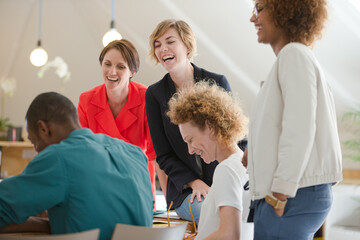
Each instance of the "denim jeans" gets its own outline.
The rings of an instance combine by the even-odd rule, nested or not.
[[[179,217],[183,219],[188,221],[192,221],[192,219],[189,208],[188,200],[191,196],[191,194],[189,194],[184,200],[181,205],[177,208],[176,207],[175,211]],[[197,198],[195,197],[193,202],[191,205],[191,210],[193,214],[196,225],[198,225],[200,215],[201,205],[204,200],[203,196],[201,202],[198,202]]]
[[[295,198],[289,198],[285,207],[284,215],[280,217],[275,213],[272,207],[263,199],[254,202],[255,209],[254,220],[255,229],[254,232],[254,240],[312,240],[315,233],[321,226],[325,220],[332,203],[332,184],[322,184],[298,189]]]

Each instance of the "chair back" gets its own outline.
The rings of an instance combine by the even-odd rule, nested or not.
[[[116,224],[113,235],[111,240],[121,240],[125,239],[140,240],[182,240],[188,223],[185,223],[180,225],[172,227],[158,228],[147,227],[130,225],[120,224]]]
[[[0,234],[0,240],[98,240],[100,231],[100,229],[92,229],[94,230],[90,230],[76,233],[67,234],[47,235],[18,235],[21,233],[15,234]]]

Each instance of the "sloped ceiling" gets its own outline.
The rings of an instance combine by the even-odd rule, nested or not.
[[[159,80],[165,73],[161,66],[156,66],[147,59],[148,45],[148,37],[157,24],[164,19],[169,18],[182,19],[188,22],[195,32],[198,42],[198,54],[194,59],[194,63],[206,69],[226,75],[233,89],[241,98],[246,113],[250,112],[253,101],[259,88],[259,82],[264,80],[276,57],[269,46],[257,43],[256,31],[249,21],[253,6],[252,0],[133,0],[129,1],[115,0],[115,17],[116,27],[123,37],[133,42],[138,49],[141,60],[140,70],[133,80],[149,85]],[[42,15],[42,45],[48,53],[50,61],[59,55],[67,62],[72,78],[65,86],[65,94],[77,105],[80,93],[102,83],[101,71],[98,61],[98,56],[102,48],[101,40],[103,35],[109,28],[111,13],[111,0],[44,0]],[[5,114],[17,125],[23,125],[25,113],[30,102],[38,94],[45,91],[61,91],[61,81],[52,70],[47,71],[43,79],[38,79],[37,74],[38,69],[29,63],[30,52],[36,47],[38,31],[38,0],[0,0],[0,34],[1,38],[0,51],[0,77],[15,77],[17,85],[16,92],[12,98],[5,98]],[[360,107],[360,8],[356,7],[357,0],[329,0],[330,10],[330,18],[327,29],[322,40],[318,41],[314,50],[334,91],[338,114]]]

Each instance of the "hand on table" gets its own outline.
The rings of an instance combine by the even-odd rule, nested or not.
[[[27,232],[39,232],[46,233],[50,234],[51,232],[48,218],[46,218],[31,216],[24,222],[20,224],[10,224],[2,228],[0,228],[0,233],[8,233]]]

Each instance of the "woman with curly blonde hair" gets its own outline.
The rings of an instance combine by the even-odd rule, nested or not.
[[[341,152],[339,141],[333,96],[319,64],[310,48],[316,39],[320,39],[327,17],[326,0],[255,0],[255,7],[250,20],[257,30],[258,42],[270,44],[277,58],[275,63],[261,89],[253,106],[249,131],[248,166],[251,195],[254,200],[253,204],[255,229],[254,239],[290,239],[294,240],[312,239],[314,234],[323,223],[330,209],[332,201],[332,191],[331,186],[342,179]],[[243,162],[247,163],[246,155]]]
[[[240,239],[252,239],[253,233],[253,226],[245,221],[247,215],[250,198],[249,192],[245,191],[243,187],[248,180],[248,176],[244,167],[241,162],[243,153],[236,143],[243,138],[247,131],[247,125],[248,119],[243,115],[242,110],[231,95],[220,87],[215,84],[210,82],[201,81],[190,87],[179,91],[169,100],[169,110],[167,114],[170,118],[171,122],[179,126],[180,132],[184,141],[187,143],[189,154],[198,154],[208,164],[216,160],[220,163],[215,170],[212,185],[202,205],[200,214],[199,231],[196,239]]]

